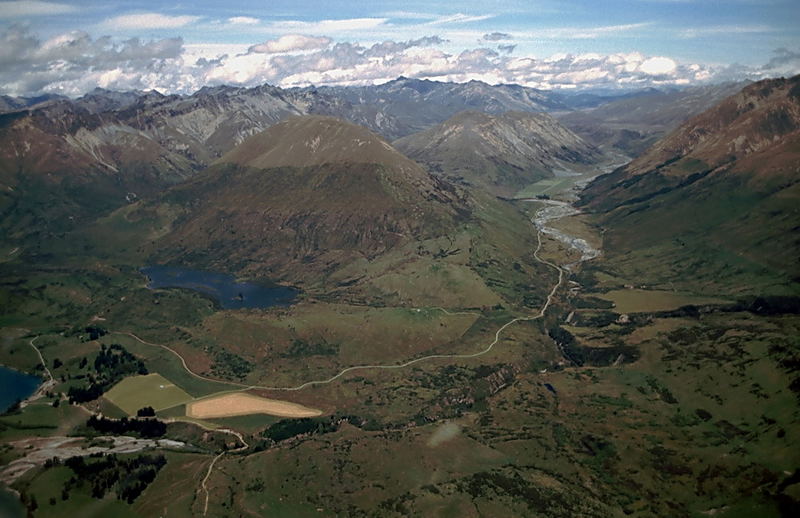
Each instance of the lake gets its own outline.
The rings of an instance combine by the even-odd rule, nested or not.
[[[265,308],[273,306],[287,306],[292,303],[298,293],[297,289],[273,284],[261,284],[250,282],[238,282],[233,276],[223,273],[190,269],[173,266],[149,266],[141,269],[142,273],[148,277],[148,288],[154,289],[161,288],[184,288],[199,292],[211,297],[224,309],[259,308]]]
[[[15,370],[0,366],[0,412],[4,412],[18,400],[23,400],[33,394],[42,381],[39,377],[19,372]]]

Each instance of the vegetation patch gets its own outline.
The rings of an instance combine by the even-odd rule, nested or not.
[[[720,298],[699,296],[690,294],[658,290],[628,289],[610,291],[606,293],[593,294],[597,297],[614,303],[614,310],[619,313],[655,312],[676,309],[683,306],[694,305],[727,304],[729,301]]]
[[[106,389],[126,376],[133,374],[146,375],[147,370],[143,362],[134,356],[119,344],[112,344],[108,347],[101,345],[101,351],[96,357],[94,363],[94,370],[88,377],[88,385],[70,387],[67,395],[71,403],[80,403],[94,400],[101,396]],[[56,358],[52,366],[56,368],[61,365],[61,361]],[[87,365],[85,358],[81,364],[81,368]]]
[[[161,375],[156,373],[146,375],[129,377],[123,380],[106,393],[105,397],[129,415],[136,415],[137,411],[145,407],[150,407],[157,411],[186,403],[193,399],[188,393]]]

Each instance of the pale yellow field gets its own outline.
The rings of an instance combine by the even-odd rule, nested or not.
[[[209,398],[192,402],[186,405],[186,413],[187,417],[206,419],[246,415],[259,413],[282,417],[312,417],[321,415],[321,411],[290,402],[264,398],[245,393],[234,393]]]

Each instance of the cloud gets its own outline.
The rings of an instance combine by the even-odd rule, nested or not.
[[[85,32],[75,31],[57,36],[43,42],[23,27],[15,24],[0,35],[0,90],[16,95],[43,92],[78,95],[99,86],[112,89],[150,89],[179,90],[187,79],[182,72],[183,41],[179,38],[171,38],[151,41],[142,41],[137,38],[116,42],[107,37],[93,39]]]
[[[271,25],[274,29],[310,33],[332,33],[372,29],[385,24],[388,18],[352,18],[348,19],[322,20],[311,22],[292,20],[275,22]]]
[[[771,58],[769,62],[762,67],[763,70],[771,70],[782,69],[787,66],[794,66],[794,70],[800,69],[800,51],[794,51],[784,48],[778,48],[773,51],[773,58]]]
[[[476,15],[472,16],[459,13],[440,17],[421,25],[437,25],[452,24],[469,23],[489,19],[494,17],[494,15]]]
[[[260,23],[260,21],[258,18],[243,16],[232,17],[227,19],[227,23],[234,25],[256,25]]]
[[[100,24],[104,27],[115,30],[138,30],[179,28],[193,23],[200,19],[200,17],[187,15],[175,16],[164,15],[159,13],[143,13],[139,14],[134,14],[122,15],[106,20]]]
[[[498,32],[488,33],[483,35],[481,39],[485,41],[490,41],[494,42],[496,41],[511,40],[514,38],[510,34]]]
[[[737,34],[759,34],[771,32],[776,32],[775,28],[765,25],[724,25],[720,26],[710,26],[690,28],[678,32],[678,37],[686,39],[691,39],[700,37]]]
[[[610,34],[618,36],[626,32],[631,32],[653,25],[651,22],[639,22],[639,23],[616,25],[593,27],[565,27],[540,30],[533,33],[533,38],[548,39],[595,39]]]
[[[759,67],[736,65],[724,67],[694,63],[682,63],[671,57],[648,55],[639,52],[563,54],[541,57],[517,54],[514,45],[496,44],[454,51],[439,34],[405,40],[388,39],[369,45],[325,37],[291,33],[248,47],[244,45],[199,44],[185,45],[179,37],[146,41],[135,38],[122,40],[107,37],[93,38],[85,32],[73,31],[43,41],[23,25],[14,25],[0,32],[0,93],[19,95],[58,93],[75,96],[99,86],[119,90],[138,89],[187,94],[207,85],[229,84],[241,86],[255,86],[266,82],[285,87],[316,85],[357,85],[381,83],[401,76],[459,82],[478,80],[492,84],[509,83],[544,89],[577,88],[630,89],[654,86],[699,84],[711,81],[752,79],[800,73],[800,51],[778,48],[769,62]]]
[[[677,65],[675,61],[666,57],[653,57],[644,61],[639,65],[639,69],[646,74],[653,75],[666,75],[674,73],[677,69]]]
[[[76,11],[76,7],[66,4],[33,0],[35,1],[8,1],[0,2],[0,18],[14,18],[36,16],[44,16],[68,13]]]
[[[333,41],[327,37],[314,37],[297,34],[287,34],[273,40],[269,40],[257,45],[252,46],[248,49],[248,53],[261,53],[265,54],[284,53],[293,51],[321,49],[326,47]]]

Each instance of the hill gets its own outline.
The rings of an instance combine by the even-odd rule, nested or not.
[[[376,135],[361,127],[331,117],[303,116],[288,119],[250,138],[226,154],[204,173],[172,190],[165,200],[182,206],[185,212],[171,233],[161,241],[168,251],[161,257],[229,270],[263,274],[298,270],[319,274],[358,257],[373,258],[410,240],[419,240],[452,232],[457,221],[468,214],[464,199],[452,186],[431,176]]]
[[[541,179],[553,176],[552,170],[564,169],[576,164],[586,164],[599,158],[599,152],[576,135],[562,126],[552,117],[543,113],[509,112],[499,115],[494,115],[473,111],[465,111],[432,128],[395,141],[394,145],[411,158],[425,165],[436,174],[471,185],[478,185],[497,195],[510,196],[522,188]]]
[[[732,292],[797,292],[800,275],[798,227],[800,223],[800,173],[797,166],[800,161],[800,75],[789,79],[766,80],[751,85],[687,122],[628,165],[594,181],[583,194],[582,205],[601,214],[609,254],[629,276],[646,271],[663,284],[696,281],[700,286]]]

